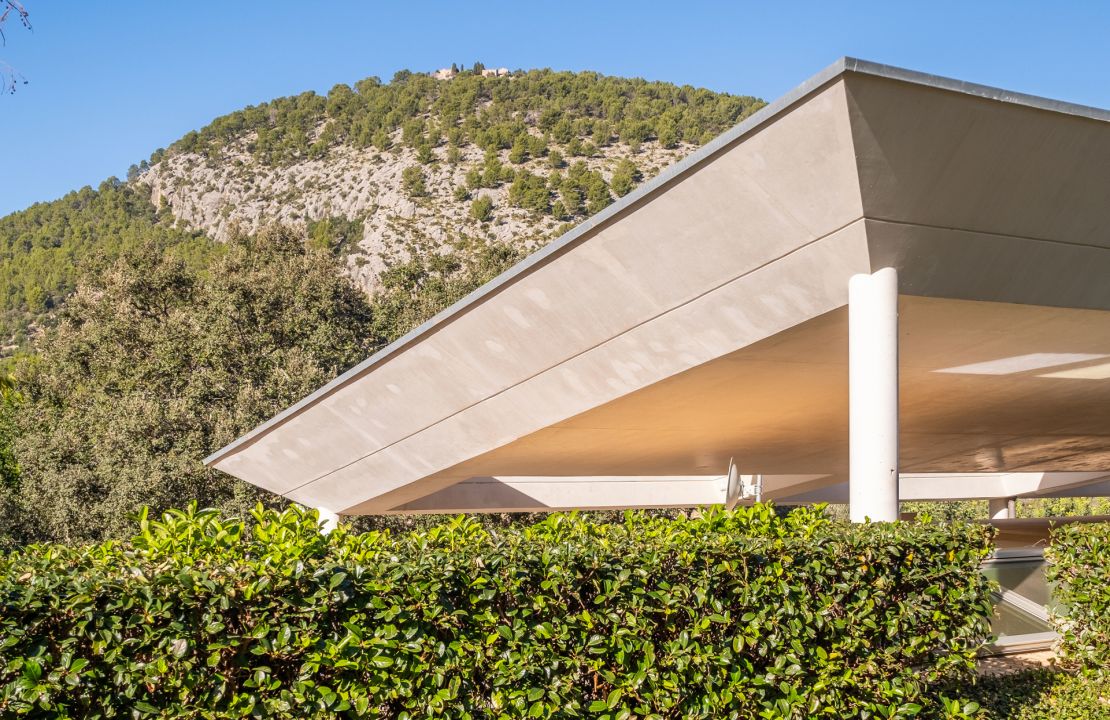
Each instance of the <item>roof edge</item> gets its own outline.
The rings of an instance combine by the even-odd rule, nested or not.
[[[1110,122],[1110,111],[995,88],[848,57],[842,57],[805,81],[674,164],[600,212],[584,221],[482,286],[284,410],[204,459],[203,465],[210,467],[251,444],[283,424],[369,372],[376,367],[513,283],[573,248],[596,230],[674,182],[691,173],[723,151],[791,109],[794,105],[847,73],[860,73],[1061,113]]]
[[[911,70],[844,56],[839,62],[846,72],[853,72],[885,78],[978,97],[985,99],[1101,121],[1110,122],[1110,110],[1028,94]]]

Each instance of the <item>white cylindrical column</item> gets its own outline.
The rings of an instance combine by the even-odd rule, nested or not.
[[[849,487],[850,517],[853,522],[874,521],[896,521],[899,516],[898,481],[898,323],[897,312],[898,292],[897,273],[894,268],[884,268],[872,274],[855,275],[849,281],[849,382],[850,466]]]
[[[1016,501],[1012,498],[991,498],[988,502],[988,513],[991,520],[1010,519],[1016,517],[1015,510]]]
[[[324,534],[328,534],[338,526],[339,518],[338,514],[321,507],[317,509],[319,519],[322,524],[321,531]]]

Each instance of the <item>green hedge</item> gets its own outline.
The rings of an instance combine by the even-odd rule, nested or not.
[[[430,530],[398,536],[375,532],[318,534],[315,513],[256,511],[253,522],[226,521],[211,511],[174,512],[157,521],[142,517],[140,533],[129,543],[87,547],[37,546],[0,558],[0,716],[163,717],[605,718],[827,718],[959,715],[973,708],[933,697],[934,685],[963,677],[988,633],[989,587],[978,568],[989,549],[989,531],[979,527],[897,523],[856,526],[834,523],[812,509],[778,516],[771,507],[759,507],[676,520],[627,513],[623,522],[599,524],[575,515],[555,515],[533,526],[488,530],[466,517]]]
[[[1032,669],[1008,675],[980,678],[973,688],[965,688],[965,692],[970,692],[982,707],[981,720],[1106,720],[1110,715],[1110,679],[1083,673],[1072,673],[1050,669]]]
[[[1068,524],[1055,529],[1052,534],[1052,541],[1045,553],[1048,563],[1047,578],[1054,586],[1054,597],[1060,604],[1060,611],[1053,617],[1061,638],[1061,649],[1064,655],[1082,663],[1088,668],[1104,673],[1110,672],[1110,523]]]

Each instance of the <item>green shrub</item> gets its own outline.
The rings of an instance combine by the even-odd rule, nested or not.
[[[611,182],[611,187],[613,191],[618,197],[622,197],[628,194],[635,186],[642,176],[635,164],[630,160],[624,157],[617,165],[613,172]]]
[[[1110,523],[1069,524],[1055,529],[1052,534],[1052,542],[1044,553],[1048,562],[1046,577],[1054,587],[1054,596],[1061,608],[1054,614],[1054,621],[1061,638],[1061,649],[1064,655],[1081,662],[1089,668],[1102,673],[1110,672],[1110,560]]]
[[[550,204],[550,193],[548,189],[546,179],[542,176],[533,174],[527,171],[520,171],[516,176],[509,190],[509,200],[512,205],[531,211],[535,215],[541,215],[548,212]]]
[[[503,181],[512,177],[513,171],[504,167],[500,160],[499,156],[495,149],[488,149],[484,157],[482,172],[480,182],[480,187],[494,188],[498,187]],[[468,182],[471,177],[468,173]]]
[[[980,716],[983,720],[1104,720],[1110,716],[1110,682],[1085,674],[1075,674],[1047,669],[1036,669],[1003,676],[979,678],[972,692],[983,710]]]
[[[402,172],[402,186],[405,191],[410,197],[415,198],[421,197],[427,194],[425,176],[423,170],[418,166],[408,166]]]
[[[490,197],[485,195],[479,195],[470,205],[469,213],[472,218],[480,222],[487,222],[492,219],[493,209],[493,203]]]
[[[423,532],[354,534],[342,527],[327,536],[318,533],[315,512],[256,510],[253,524],[221,519],[214,511],[172,512],[156,522],[143,516],[133,541],[84,547],[32,546],[0,558],[0,716],[161,717],[616,718],[715,718],[906,717],[964,713],[958,702],[948,709],[929,694],[934,683],[961,678],[988,632],[989,588],[978,567],[989,548],[988,529],[921,524],[843,525],[806,508],[781,517],[766,505],[675,521],[628,512],[623,522],[593,524],[576,515],[554,515],[536,525],[489,530],[467,517]]]

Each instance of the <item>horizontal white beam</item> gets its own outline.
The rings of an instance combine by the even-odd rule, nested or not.
[[[701,475],[697,476],[505,476],[472,478],[385,512],[394,513],[515,512],[535,511],[697,507],[727,503],[728,476]],[[762,480],[763,500],[776,500],[787,488],[796,489],[817,487],[834,480],[830,475],[763,475]],[[750,504],[754,498],[739,498],[739,504]]]
[[[1047,498],[1088,497],[1110,497],[1110,474],[1102,479],[1092,483],[1079,486],[1074,486],[1055,489],[1049,492],[1044,492],[1040,493],[1035,497]]]
[[[1017,472],[1011,473],[957,474],[902,474],[901,479],[901,499],[906,500],[939,500],[990,499],[1020,497],[1035,497],[1092,484],[1110,478],[1110,474],[1103,472]]]
[[[826,488],[839,483],[839,478],[833,475],[812,474],[808,475],[763,475],[763,500],[768,501],[780,501],[803,493],[814,492],[824,492]]]
[[[504,476],[471,478],[385,512],[391,514],[490,512],[539,512],[543,511],[697,507],[725,503],[727,499],[727,476]],[[1031,472],[1027,473],[901,474],[901,500],[957,500],[1084,495],[1086,490],[1093,495],[1110,494],[1110,472]],[[846,502],[848,485],[834,475],[763,475],[763,499],[786,503]]]
[[[1004,473],[905,473],[900,475],[900,500],[931,501],[1049,497],[1110,496],[1110,473],[1101,472],[1026,472]],[[767,497],[782,503],[848,502],[848,484],[829,476],[828,479],[779,486]]]
[[[390,513],[516,512],[585,509],[606,509],[692,507],[721,504],[726,500],[727,476],[664,476],[642,477],[610,476],[582,477],[502,477],[472,478],[395,508]]]

